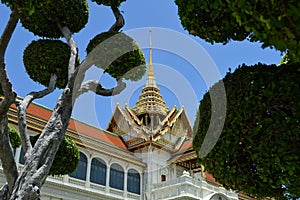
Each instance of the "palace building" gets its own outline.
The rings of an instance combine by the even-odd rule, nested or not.
[[[42,200],[154,200],[208,200],[212,199],[223,200],[233,200],[249,198],[240,194],[227,190],[219,185],[211,175],[202,172],[202,167],[196,163],[197,156],[192,147],[192,127],[185,111],[184,107],[179,108],[175,107],[168,108],[156,83],[152,61],[152,50],[150,47],[150,57],[146,82],[134,107],[116,105],[115,109],[106,130],[100,129],[72,118],[66,134],[76,142],[80,150],[80,161],[76,171],[71,174],[62,176],[49,176],[41,190]],[[51,110],[39,105],[32,103],[27,110],[27,123],[30,134],[35,135],[40,133],[51,115]],[[9,123],[17,128],[17,111],[13,105],[9,111]],[[20,169],[24,162],[22,149],[18,147],[15,151],[15,158]],[[0,163],[0,185],[6,183]]]

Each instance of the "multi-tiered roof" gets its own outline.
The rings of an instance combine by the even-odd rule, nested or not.
[[[187,140],[191,139],[192,135],[192,129],[187,116],[183,107],[179,110],[175,105],[171,110],[167,107],[165,102],[162,97],[160,90],[157,86],[154,71],[152,59],[152,40],[150,35],[150,54],[147,78],[145,86],[143,88],[135,106],[131,108],[127,105],[123,108],[118,104],[115,109],[114,113],[109,123],[107,130],[120,135],[130,151],[137,151],[150,145],[160,149],[164,149],[170,152],[177,152]]]

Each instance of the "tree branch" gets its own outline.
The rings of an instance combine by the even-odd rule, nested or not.
[[[18,15],[16,10],[13,10],[10,16],[10,18],[4,30],[0,39],[0,57],[4,59],[4,55],[6,51],[8,44],[11,38],[12,34],[13,33],[18,22]]]
[[[111,10],[112,10],[114,15],[116,19],[116,21],[111,27],[109,30],[110,31],[114,31],[118,32],[125,24],[125,21],[118,7],[114,6],[111,6]]]
[[[3,190],[9,190],[8,193],[12,191],[16,180],[18,176],[17,166],[14,157],[10,143],[9,137],[8,126],[8,122],[7,113],[10,107],[14,102],[16,98],[16,93],[12,90],[12,85],[8,78],[5,67],[4,56],[9,42],[15,29],[18,22],[18,16],[16,10],[13,10],[10,16],[10,18],[1,36],[0,41],[0,87],[2,87],[3,95],[4,93],[4,98],[0,102],[0,158],[2,165],[4,174],[5,174],[8,185],[8,187],[2,188],[0,192],[6,192]],[[2,195],[8,195],[7,193]]]
[[[12,85],[9,80],[6,72],[5,67],[4,56],[9,42],[18,22],[18,17],[17,13],[14,9],[12,13],[11,12],[10,18],[1,36],[0,41],[0,83],[5,98],[0,102],[0,116],[6,115],[7,112],[11,104],[15,101],[16,95],[14,91],[12,89]]]
[[[73,38],[72,39],[72,34],[68,27],[66,26],[62,27],[60,23],[58,23],[58,26],[65,38],[67,42],[70,47],[70,56],[68,70],[68,80],[70,79],[75,70],[76,60],[78,57],[78,48]]]
[[[126,87],[126,82],[125,84],[122,80],[118,80],[117,85],[116,87],[110,89],[106,89],[102,87],[102,86],[98,81],[94,80],[89,80],[82,84],[81,88],[79,91],[79,95],[89,91],[92,91],[99,95],[106,96],[113,96],[121,93]]]
[[[5,200],[9,198],[9,187],[7,183],[3,185],[0,189],[0,199],[1,199]]]
[[[3,115],[5,116],[0,117],[0,158],[5,176],[8,184],[9,192],[11,192],[14,186],[16,180],[18,176],[17,166],[14,157],[11,145],[10,146],[8,127],[8,120],[7,115]]]
[[[26,117],[26,110],[32,101],[38,98],[41,98],[45,96],[54,91],[57,78],[56,74],[52,74],[50,79],[49,86],[45,89],[41,91],[37,92],[32,92],[26,96],[23,100],[19,100],[16,104],[17,104],[18,114],[18,123],[20,135],[21,136],[22,146],[24,150],[25,156],[25,161],[28,157],[27,153],[31,150],[32,146],[27,132]]]

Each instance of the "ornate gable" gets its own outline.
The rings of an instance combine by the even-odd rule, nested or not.
[[[172,109],[169,109],[163,99],[159,89],[156,84],[156,79],[154,75],[152,60],[152,43],[150,37],[150,58],[146,83],[142,90],[138,100],[133,108],[131,108],[127,105],[123,108],[118,104],[117,104],[113,115],[109,123],[107,130],[117,134],[123,139],[129,150],[135,152],[151,145],[153,148],[163,149],[172,153],[174,153],[178,151],[186,140],[192,139],[192,129],[183,106],[179,111],[175,105]]]

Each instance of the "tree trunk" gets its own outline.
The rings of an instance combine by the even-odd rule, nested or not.
[[[8,120],[6,115],[0,117],[0,151],[6,153],[0,153],[0,159],[3,167],[3,171],[6,177],[7,183],[9,183],[5,186],[1,188],[0,195],[0,199],[7,199],[5,198],[9,196],[9,191],[12,191],[13,187],[18,175],[18,173],[11,146],[10,147],[8,128]]]
[[[46,125],[35,145],[28,153],[27,159],[25,161],[24,166],[20,173],[14,186],[13,191],[10,198],[12,200],[34,200],[39,198],[40,194],[40,189],[45,181],[49,172],[56,153],[59,147],[61,142],[65,136],[65,133],[68,126],[71,115],[73,102],[72,101],[72,93],[70,92],[70,88],[67,87],[62,94],[58,101],[50,119]]]

